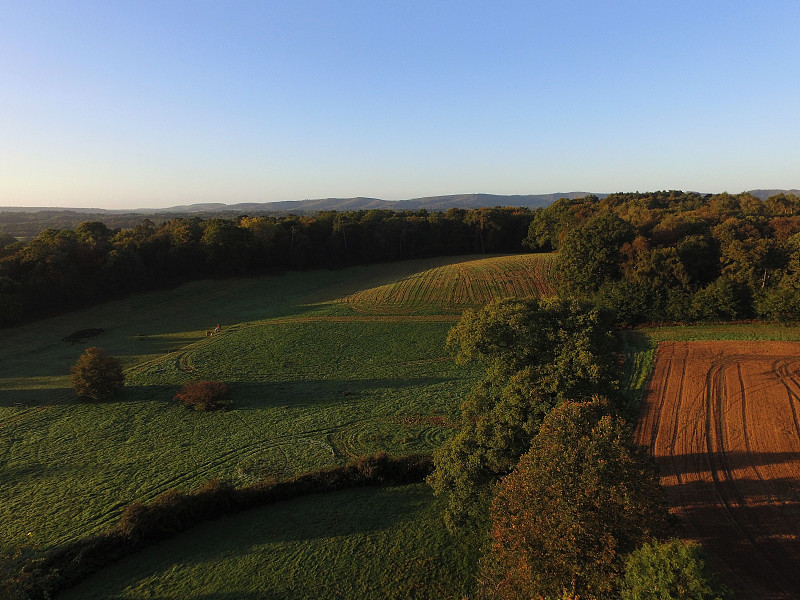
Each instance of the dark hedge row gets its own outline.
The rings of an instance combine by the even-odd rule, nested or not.
[[[235,488],[225,481],[211,480],[195,491],[170,490],[155,499],[151,504],[133,503],[126,508],[116,526],[109,531],[87,537],[61,547],[42,557],[20,556],[6,560],[0,588],[0,596],[16,600],[44,600],[81,581],[103,568],[151,544],[171,537],[209,519],[307,495],[360,487],[409,484],[423,481],[432,471],[433,464],[430,456],[421,454],[396,457],[381,453],[374,456],[364,457],[344,466],[304,474],[282,482],[256,484],[242,488]]]

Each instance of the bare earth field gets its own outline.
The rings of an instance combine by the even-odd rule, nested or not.
[[[737,600],[800,600],[800,367],[800,342],[763,342],[719,341],[715,342],[660,342],[653,374],[636,432],[637,442],[648,447],[658,461],[669,504],[685,525],[685,536],[703,543],[720,578],[735,591]]]

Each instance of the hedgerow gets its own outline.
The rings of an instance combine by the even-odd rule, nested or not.
[[[16,600],[46,600],[63,590],[76,584],[103,568],[153,543],[169,538],[206,520],[307,495],[360,487],[409,484],[423,481],[434,468],[430,455],[418,454],[396,457],[381,453],[373,456],[362,457],[346,465],[307,473],[284,481],[259,483],[237,489],[227,482],[213,479],[194,491],[168,490],[149,504],[135,502],[126,507],[119,521],[111,530],[83,538],[40,556],[30,549],[22,549],[13,556],[5,557],[0,574],[0,597]]]

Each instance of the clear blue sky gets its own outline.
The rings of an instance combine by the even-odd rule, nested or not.
[[[0,0],[0,206],[85,206],[115,208],[163,206],[197,202],[258,202],[325,197],[367,196],[391,199],[469,192],[513,194],[583,191],[602,192],[671,189],[737,193],[752,188],[800,188],[800,2],[635,1],[468,2],[134,1]]]

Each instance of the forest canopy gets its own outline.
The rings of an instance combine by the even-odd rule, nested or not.
[[[620,324],[662,321],[728,320],[758,318],[796,321],[800,316],[800,302],[796,293],[800,286],[800,196],[779,194],[763,201],[749,194],[712,196],[672,191],[643,194],[614,194],[601,199],[562,200],[535,212],[524,245],[536,251],[559,250],[561,293],[591,300],[614,311]]]

